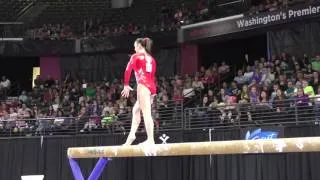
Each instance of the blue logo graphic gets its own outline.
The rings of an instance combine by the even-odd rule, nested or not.
[[[278,138],[279,132],[275,131],[262,131],[260,127],[259,129],[257,129],[251,133],[249,132],[251,131],[247,131],[245,139],[248,140],[265,139],[274,139]]]

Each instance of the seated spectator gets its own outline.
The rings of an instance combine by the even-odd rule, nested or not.
[[[43,94],[43,99],[44,103],[49,104],[53,102],[57,96],[58,95],[56,91],[52,91],[54,90],[50,88]]]
[[[7,122],[8,118],[8,114],[7,111],[2,111],[2,115],[0,117],[0,129],[5,129]]]
[[[287,99],[291,99],[295,96],[295,92],[296,90],[294,86],[292,81],[288,81],[287,84],[287,89],[285,91],[285,95]]]
[[[53,126],[54,124],[55,128],[59,128],[59,129],[63,127],[65,125],[65,121],[64,117],[65,117],[62,110],[60,108],[57,112],[57,114],[53,122]]]
[[[37,76],[34,80],[34,86],[38,88],[43,84],[43,82],[40,76],[41,75],[37,75]]]
[[[310,116],[310,115],[312,112],[311,108],[309,106],[309,97],[311,97],[303,92],[305,91],[301,88],[298,88],[297,90],[297,94],[295,98],[295,104],[294,104],[296,107],[296,112],[295,112],[298,116],[298,120],[300,121],[309,120]]]
[[[177,20],[175,21],[179,23],[183,18],[183,14],[181,10],[179,9],[177,9],[174,15],[174,19]]]
[[[7,112],[8,108],[5,102],[1,102],[0,113],[0,117],[4,116],[5,112]]]
[[[16,121],[16,125],[13,131],[15,133],[19,133],[17,132],[21,133],[26,131],[26,133],[27,133],[26,129],[27,131],[29,127],[27,121],[28,120],[30,120],[31,114],[31,113],[30,109],[26,109],[25,107],[25,109],[20,111],[20,113],[18,113],[18,116]]]
[[[308,81],[304,80],[302,81],[302,85],[304,93],[304,94],[308,95],[310,97],[314,97],[315,95],[315,93],[313,87],[309,85]]]
[[[97,100],[93,100],[93,103],[91,109],[92,107],[92,114],[101,114],[101,110],[98,104]]]
[[[229,72],[230,70],[229,64],[228,66],[224,61],[220,64],[222,65],[218,68],[218,72],[221,74],[225,74]]]
[[[208,90],[207,96],[210,103],[214,101],[215,98],[216,100],[216,97],[214,95],[213,90],[209,89],[211,90]]]
[[[302,106],[300,107],[307,106],[308,106],[309,100],[308,95],[303,92],[305,91],[301,88],[298,88],[297,91],[297,95],[295,97],[295,105],[298,106]]]
[[[48,108],[47,112],[45,113],[45,117],[50,117],[48,118],[53,117],[55,116],[55,111],[52,105],[51,104]]]
[[[259,84],[261,80],[262,76],[262,75],[259,68],[256,68],[253,73],[252,76],[251,83],[253,80],[258,84]]]
[[[186,83],[186,84],[183,90],[183,94],[184,98],[190,99],[191,98],[195,95],[194,89],[193,88],[191,84],[192,83]]]
[[[276,92],[276,96],[275,96],[273,101],[273,105],[276,110],[276,112],[281,113],[279,112],[284,112],[286,107],[285,97],[281,89],[277,89]]]
[[[208,108],[210,104],[210,103],[207,96],[205,96],[204,95],[203,100],[199,107],[204,108]]]
[[[173,98],[172,99],[176,102],[174,103],[179,104],[183,102],[183,98],[182,91],[176,88],[175,87],[173,94]]]
[[[51,88],[55,83],[54,79],[53,79],[49,74],[44,82],[44,87]]]
[[[268,86],[269,87],[274,82],[275,78],[275,74],[273,70],[273,68],[267,68],[265,73],[264,71],[262,75],[261,82],[262,82],[264,86]]]
[[[15,110],[16,109],[11,107],[9,111],[9,117],[5,120],[7,120],[6,125],[5,124],[6,129],[10,130],[14,128],[16,124],[16,121],[18,117],[18,115]]]
[[[285,75],[284,74],[280,74],[282,75],[279,75],[279,78],[278,83],[281,90],[284,91],[287,89],[287,80]]]
[[[161,102],[164,96],[168,96],[168,92],[167,89],[166,89],[162,87],[160,90],[160,91],[157,96],[157,102]]]
[[[57,96],[52,104],[52,105],[54,112],[57,112],[59,108],[62,108],[62,105],[60,104],[60,100],[59,96]]]
[[[312,70],[317,71],[315,72],[320,72],[320,55],[316,55],[316,57],[312,59],[311,58],[312,64]]]
[[[24,103],[27,103],[28,99],[27,94],[26,96],[26,91],[22,91],[22,92],[18,99]]]
[[[230,95],[226,97],[227,99],[227,105],[225,110],[229,111],[228,112],[227,115],[230,122],[233,123],[234,123],[234,119],[233,117],[234,113],[233,112],[235,111],[236,107],[237,100],[236,96],[235,96]]]
[[[260,85],[257,81],[256,79],[252,79],[249,85],[248,84],[248,89],[250,89],[254,87],[258,90],[260,90]]]
[[[270,106],[270,105],[267,92],[265,91],[261,91],[260,96],[259,102],[261,102],[259,104],[261,105]]]
[[[110,114],[109,112],[102,118],[101,123],[102,128],[108,128],[106,129],[110,132],[109,133],[113,132],[114,129],[115,131],[116,126],[117,128],[119,123],[117,123],[118,119],[118,115],[117,117],[115,110],[113,108],[110,110]],[[120,122],[121,124],[123,123],[121,122]]]
[[[298,87],[302,87],[302,82],[304,79],[304,77],[303,72],[299,71],[296,73],[296,80],[297,78],[295,86]]]
[[[37,126],[35,130],[36,135],[46,135],[44,134],[49,133],[54,126],[53,126],[55,119],[55,115],[50,116],[46,116],[46,114],[42,114],[42,112],[40,111],[36,114],[38,115],[33,118],[36,118],[37,122]]]
[[[132,32],[133,35],[137,35],[140,34],[140,31],[138,26],[136,26],[138,25],[134,26],[134,28]]]
[[[247,66],[246,72],[245,72],[243,76],[244,76],[245,82],[246,83],[250,82],[252,78],[254,73],[251,68],[250,66]]]
[[[202,81],[204,86],[207,88],[211,85],[215,83],[216,83],[217,77],[218,76],[216,72],[215,68],[212,68],[212,70],[210,69],[206,70],[204,75],[201,80]]]
[[[91,99],[96,96],[96,91],[93,87],[92,84],[89,83],[88,85],[84,90],[84,95],[89,99]]]
[[[247,85],[243,85],[242,87],[242,91],[241,91],[239,103],[248,103],[250,101],[248,87]]]
[[[101,116],[105,116],[110,113],[112,108],[113,108],[112,105],[113,107],[112,102],[108,102],[108,104],[104,103],[104,107],[101,114],[103,115]]]
[[[310,84],[313,88],[315,90],[317,90],[319,85],[320,85],[319,77],[319,73],[317,72],[313,72],[313,73]]]
[[[221,113],[220,117],[219,115],[220,119],[221,124],[224,120],[226,116],[225,110],[227,103],[227,99],[228,101],[227,97],[228,97],[226,93],[225,94],[225,89],[221,88],[223,89],[220,89],[220,92],[218,97],[217,100],[218,101],[217,108]]]
[[[315,124],[319,124],[320,120],[320,86],[318,86],[316,95],[314,100],[315,102],[315,108],[314,106],[315,112],[315,116],[316,120]]]
[[[270,97],[271,102],[275,101],[274,100],[277,96],[278,90],[280,89],[281,90],[278,84],[274,84],[273,86],[273,90]]]
[[[250,103],[255,104],[261,103],[260,102],[259,96],[260,98],[259,92],[258,92],[256,87],[252,87],[249,94]]]
[[[7,95],[8,90],[10,89],[11,83],[9,79],[4,76],[3,75],[0,83],[0,92],[3,97],[6,97]]]
[[[9,89],[11,85],[11,83],[9,79],[5,76],[2,76],[2,78],[0,84],[0,88],[5,89],[3,88]]]
[[[192,87],[195,91],[200,92],[203,90],[204,90],[204,86],[201,80],[200,82],[198,76],[196,76],[195,75],[194,80],[192,83]]]
[[[233,97],[234,96],[237,97],[238,100],[241,93],[241,90],[239,90],[237,85],[236,82],[233,81],[231,84],[230,91]]]
[[[110,127],[112,124],[112,122],[116,119],[112,116],[108,114],[110,113],[108,112],[105,114],[104,115],[101,121],[101,126],[102,128],[106,128],[110,129]],[[111,133],[111,130],[110,131]]]
[[[246,83],[247,82],[247,78],[244,77],[242,70],[238,70],[238,76],[235,77],[234,80],[237,84],[241,85]]]
[[[80,130],[80,132],[88,131],[92,131],[92,129],[96,129],[98,127],[97,124],[100,123],[100,118],[97,114],[97,113],[94,114],[89,117],[89,118],[88,122],[86,122],[83,128],[83,129]]]
[[[170,123],[172,119],[174,110],[173,104],[169,102],[168,96],[163,96],[163,97],[162,101],[158,104],[158,112],[159,116],[158,120],[160,121],[162,126],[164,126]]]

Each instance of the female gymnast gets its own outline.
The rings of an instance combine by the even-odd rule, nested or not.
[[[136,53],[131,56],[130,60],[127,65],[124,76],[124,88],[120,95],[127,98],[129,94],[133,89],[129,86],[129,82],[132,70],[134,71],[137,83],[137,100],[133,108],[132,113],[132,120],[131,129],[126,141],[124,145],[131,145],[136,137],[135,135],[141,121],[141,116],[140,111],[142,111],[145,126],[147,134],[147,140],[140,144],[154,144],[154,124],[151,113],[151,107],[153,99],[156,94],[156,85],[155,81],[156,65],[156,61],[151,55],[152,40],[149,38],[138,38],[134,44],[135,51]]]

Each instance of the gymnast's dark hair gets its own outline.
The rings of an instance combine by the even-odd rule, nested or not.
[[[147,38],[140,38],[136,39],[136,42],[140,44],[141,44],[142,47],[144,47],[147,53],[151,54],[152,44],[153,46],[153,41],[149,38],[145,37]]]

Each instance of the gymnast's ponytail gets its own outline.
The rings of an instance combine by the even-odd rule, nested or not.
[[[145,44],[145,48],[148,53],[151,54],[153,42],[150,38],[144,38]]]
[[[135,41],[139,43],[140,43],[142,47],[144,47],[147,53],[151,54],[151,53],[153,42],[151,39],[146,37],[147,38],[139,38]]]

